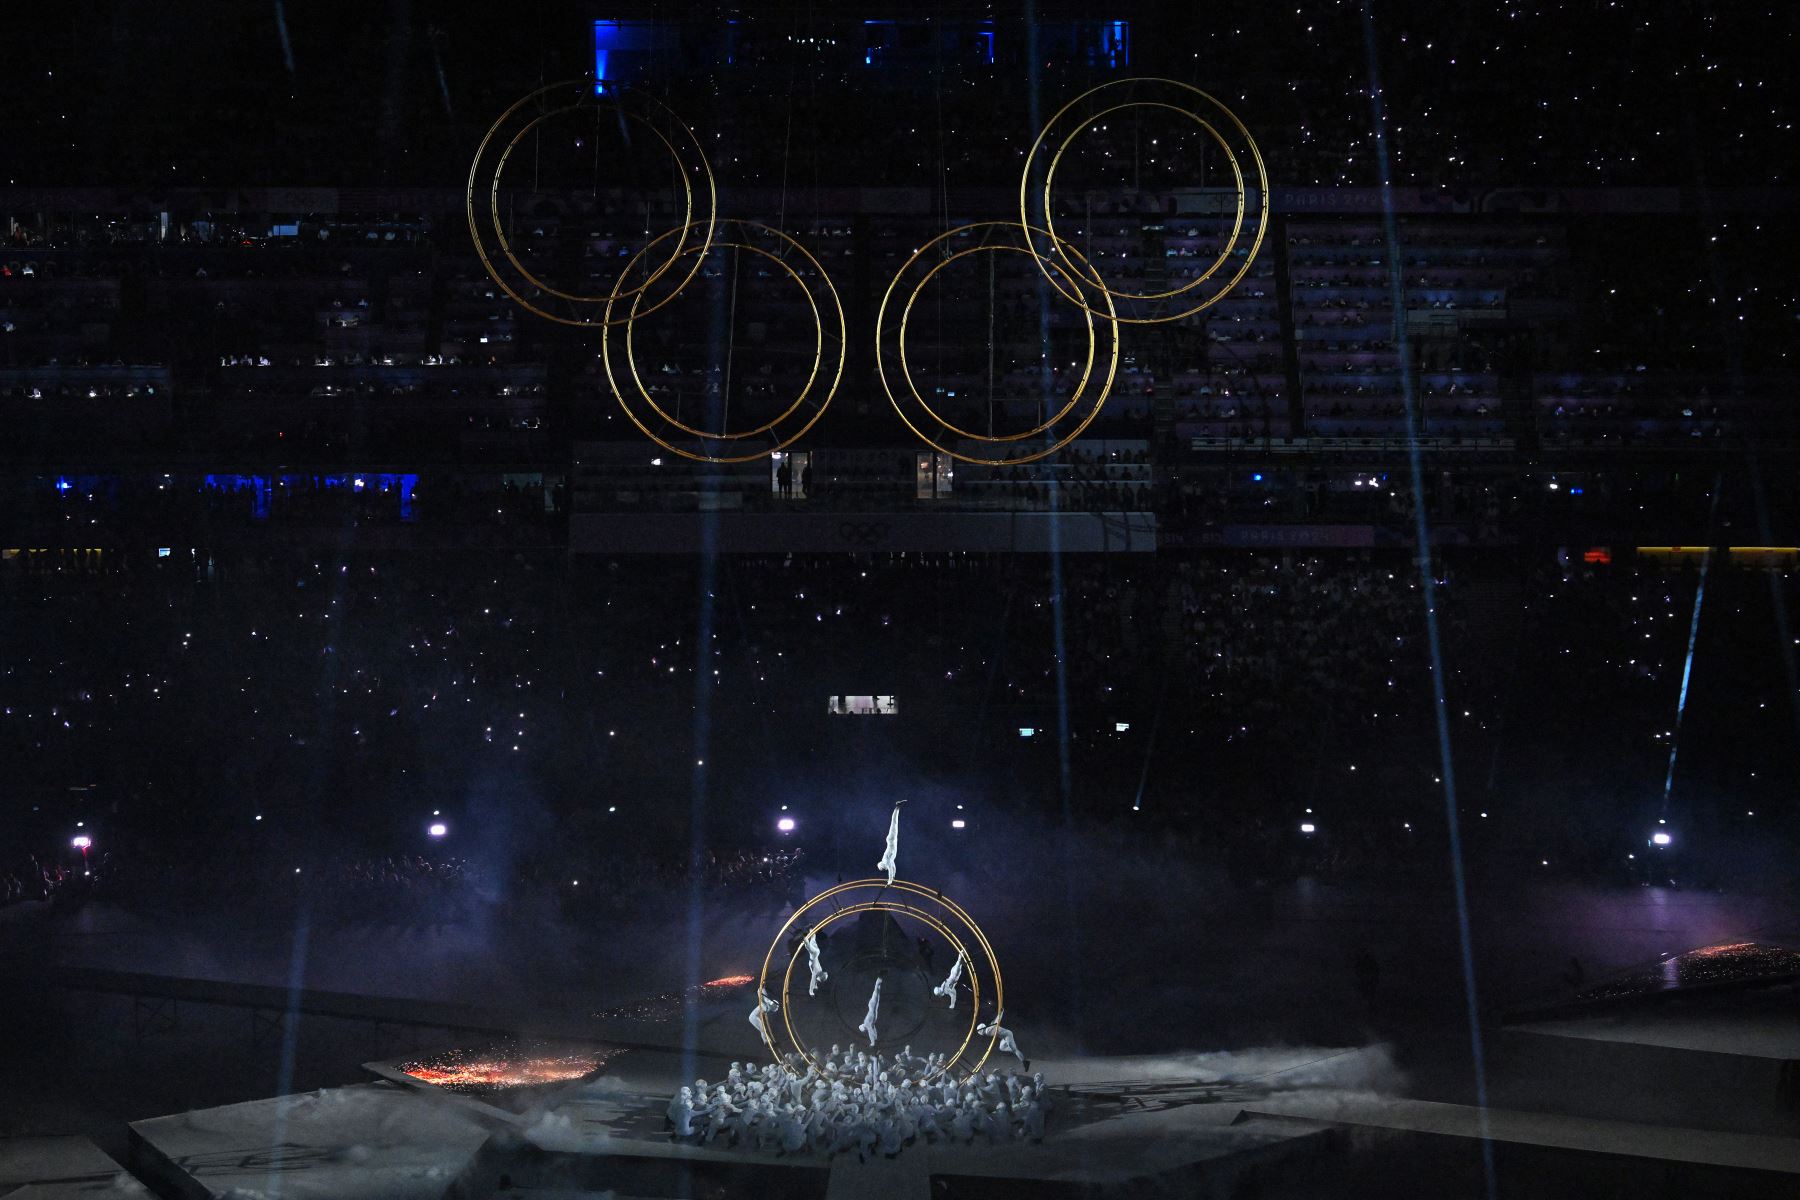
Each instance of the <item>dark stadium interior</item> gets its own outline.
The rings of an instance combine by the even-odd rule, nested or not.
[[[708,1056],[715,983],[734,1038],[771,938],[807,896],[869,875],[898,800],[904,875],[957,896],[1006,959],[1006,1015],[1041,1059],[1054,1096],[1042,1149],[1081,1159],[1033,1192],[1029,1119],[989,1171],[927,1158],[926,1135],[891,1164],[819,1157],[814,1182],[771,1183],[749,1145],[687,1152],[658,1109],[646,1135],[684,1173],[623,1175],[553,1195],[1779,1195],[1800,1174],[1800,20],[1780,6],[1515,0],[1491,6],[1352,0],[874,6],[428,1],[12,5],[0,20],[0,1189],[76,1178],[18,1165],[58,1138],[107,1154],[156,1196],[490,1196],[484,1171],[530,1194],[520,1147],[595,1158],[537,1127],[383,1183],[312,1182],[280,1167],[284,1116],[253,1185],[157,1144],[152,1118],[369,1085],[362,1064],[467,1044],[434,1006],[598,1022],[589,1040]],[[1195,1100],[1142,1103],[1107,1143],[1092,1079],[1241,1105],[1254,1147],[1107,1176],[1096,1164],[1145,1138],[1173,1146]],[[1120,81],[1204,89],[1254,140],[1265,178],[1229,130],[1152,102],[1080,112],[1047,185],[1033,143],[1068,104]],[[591,97],[546,109],[494,163],[486,137],[519,98],[563,81]],[[957,231],[1041,216],[1023,251]],[[1218,302],[1175,318],[1164,298],[1212,283]],[[660,1078],[634,1048],[618,1078]]]

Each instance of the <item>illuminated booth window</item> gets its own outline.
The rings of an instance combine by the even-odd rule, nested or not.
[[[772,493],[779,499],[805,499],[810,489],[812,477],[811,453],[807,451],[789,452],[776,451],[770,455],[770,484]]]
[[[917,499],[924,500],[947,497],[952,493],[954,478],[953,460],[945,453],[922,452],[917,454],[915,477]]]
[[[892,695],[868,696],[831,695],[828,699],[828,715],[897,715],[897,697]]]

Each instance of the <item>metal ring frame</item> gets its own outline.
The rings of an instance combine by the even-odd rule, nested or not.
[[[1046,267],[1029,246],[1031,232],[1044,233],[1007,221],[985,221],[962,226],[934,237],[910,256],[891,281],[877,313],[876,366],[882,386],[904,423],[929,446],[964,462],[995,466],[1019,465],[1048,457],[1075,440],[1098,415],[1113,387],[1121,351],[1119,329],[1112,311],[1114,304],[1091,264],[1074,247],[1067,248],[1080,265]],[[919,393],[906,357],[906,330],[914,302],[926,284],[948,263],[975,252],[1009,250],[1029,254],[1042,270],[1059,272],[1072,282],[1080,276],[1100,290],[1107,311],[1102,312],[1081,304],[1088,321],[1089,360],[1068,402],[1048,420],[1022,433],[1003,435],[979,435],[960,428],[938,415]],[[981,243],[945,257],[913,287],[902,309],[897,339],[899,368],[908,393],[930,419],[951,434],[990,445],[1013,443],[1045,433],[1079,404],[1093,373],[1093,316],[1101,316],[1113,322],[1109,362],[1103,383],[1073,430],[1026,454],[990,458],[967,454],[928,435],[907,413],[889,380],[884,351],[886,313],[904,274],[935,245],[976,230],[985,230]],[[986,234],[998,230],[1021,233],[1026,247],[986,242]]]
[[[809,910],[841,894],[858,889],[876,889],[878,899],[845,906],[810,927],[808,937],[843,916],[868,911],[894,912],[916,917],[933,926],[949,940],[968,963],[972,995],[970,1007],[970,1029],[958,1049],[932,1077],[951,1072],[966,1053],[978,1022],[980,997],[978,964],[959,938],[940,919],[904,901],[881,900],[879,893],[891,890],[926,899],[942,907],[971,933],[980,948],[994,981],[996,1012],[1004,1012],[1004,984],[997,958],[983,931],[960,905],[937,891],[909,881],[897,879],[890,884],[880,877],[840,883],[821,892],[798,907],[777,932],[767,952],[757,981],[758,997],[765,995],[771,965],[785,936]],[[789,1011],[790,978],[804,944],[790,956],[783,978],[781,1009],[788,1038],[803,1060],[815,1067],[819,1065],[793,1032]],[[998,1034],[990,1034],[981,1056],[959,1083],[978,1073],[996,1047]],[[759,1023],[765,1044],[778,1062],[783,1058],[765,1019]]]
[[[1071,266],[1062,247],[1067,243],[1056,236],[1051,193],[1057,168],[1070,143],[1091,121],[1125,108],[1148,107],[1182,112],[1208,131],[1220,144],[1233,168],[1236,194],[1236,213],[1231,236],[1219,259],[1201,275],[1180,288],[1164,293],[1133,293],[1102,288],[1113,299],[1132,301],[1166,300],[1183,295],[1212,276],[1235,249],[1245,222],[1246,194],[1243,170],[1236,153],[1210,122],[1196,110],[1164,100],[1129,98],[1084,118],[1061,140],[1047,167],[1038,201],[1042,210],[1039,224],[1032,226],[1031,181],[1033,166],[1059,120],[1089,99],[1109,89],[1134,89],[1145,84],[1173,88],[1200,98],[1218,110],[1243,138],[1255,167],[1259,196],[1257,226],[1252,244],[1239,270],[1215,292],[1181,311],[1152,316],[1120,316],[1115,319],[1128,324],[1159,324],[1183,319],[1214,305],[1234,288],[1248,272],[1265,237],[1269,216],[1269,191],[1266,167],[1255,141],[1242,121],[1216,97],[1194,86],[1169,79],[1143,77],[1111,81],[1088,90],[1062,107],[1039,132],[1026,156],[1020,184],[1020,219],[1023,224],[1049,235],[1049,246],[1046,252],[1032,251],[1040,269],[1065,297],[1079,304],[1084,302],[1061,289],[1046,267],[1049,253]]]
[[[703,248],[711,244],[717,212],[716,182],[699,139],[668,107],[649,95],[631,89],[609,88],[604,97],[597,97],[592,79],[563,81],[533,91],[510,106],[490,127],[481,140],[472,163],[465,196],[465,211],[474,246],[487,274],[513,300],[537,316],[561,324],[589,328],[601,327],[605,320],[582,315],[581,306],[608,306],[615,298],[612,292],[588,295],[554,289],[534,277],[518,260],[505,236],[499,210],[500,177],[511,154],[522,138],[545,119],[584,108],[615,111],[644,125],[654,133],[674,158],[684,193],[682,236],[665,262],[637,290],[641,292],[675,265],[686,248],[690,230],[704,225]],[[476,212],[476,199],[488,149],[507,122],[524,108],[537,102],[542,110],[506,143],[487,185],[489,219],[506,263],[522,277],[522,281],[510,281],[488,250]],[[680,132],[682,142],[692,150],[694,162],[684,162],[682,153],[651,117],[626,106],[628,101],[642,106]],[[524,294],[528,289],[563,301],[576,315],[556,313]],[[705,175],[704,220],[696,220],[692,174]],[[699,269],[698,257],[692,270],[673,291],[641,316],[671,301]],[[567,104],[555,104],[549,96],[573,88],[578,95]]]
[[[923,910],[899,902],[875,900],[851,905],[834,911],[809,930],[808,937],[814,936],[827,926],[844,917],[874,911],[911,916],[931,926],[949,941],[963,958],[968,958],[966,946],[944,922]],[[803,944],[791,955],[783,975],[781,994],[781,1010],[790,1042],[799,1049],[802,1058],[815,1068],[819,1066],[794,1031],[791,1019],[792,974],[803,949]],[[978,973],[971,971],[972,998],[969,1008],[969,1025],[955,1054],[926,1078],[934,1078],[949,1071],[960,1059],[975,1036],[979,1012],[980,992]]]
[[[511,139],[499,156],[490,181],[489,196],[490,216],[500,248],[505,258],[528,284],[545,294],[577,303],[589,303],[596,299],[582,294],[562,291],[538,279],[517,258],[499,215],[499,195],[504,172],[519,143],[543,122],[557,116],[585,108],[597,114],[603,110],[592,105],[574,104],[541,113],[523,126]],[[680,228],[684,231],[692,227],[693,189],[682,167],[679,153],[669,139],[640,115],[620,109],[620,115],[642,123],[662,143],[676,165],[676,173],[683,189],[683,216]],[[635,292],[646,289],[672,267],[681,250],[680,242],[670,256]]]
[[[1109,107],[1085,119],[1082,124],[1070,130],[1057,149],[1046,174],[1046,185],[1043,191],[1044,212],[1047,219],[1052,217],[1050,189],[1058,165],[1071,144],[1091,123],[1120,110],[1133,107],[1159,108],[1187,116],[1213,137],[1226,156],[1233,174],[1236,199],[1236,214],[1232,231],[1219,255],[1203,273],[1179,288],[1153,293],[1138,293],[1113,290],[1109,294],[1120,300],[1161,300],[1182,295],[1211,277],[1229,258],[1241,235],[1245,205],[1244,180],[1240,162],[1216,127],[1192,111],[1159,101],[1139,101]],[[1120,318],[1131,323],[1158,323],[1172,318],[1140,319]],[[1078,303],[1080,299],[1064,291],[1064,295]],[[1056,246],[1058,257],[1062,256],[1061,246]]]
[[[1010,252],[1024,254],[1030,253],[1021,247],[985,243],[951,254],[939,260],[912,289],[902,310],[898,333],[898,351],[902,374],[911,395],[931,418],[950,432],[962,437],[985,441],[1014,441],[1026,439],[1048,431],[1077,405],[1092,373],[1095,360],[1095,339],[1093,314],[1083,309],[1087,334],[1087,358],[1080,380],[1063,407],[1048,419],[1026,432],[1004,435],[983,435],[962,429],[938,414],[920,394],[911,377],[907,354],[907,334],[912,310],[927,284],[951,263],[970,255],[983,252]],[[933,243],[973,227],[965,226],[933,239]],[[1062,268],[1053,264],[1053,269],[1061,275]]]
[[[651,440],[673,453],[697,461],[724,464],[749,462],[785,448],[801,437],[818,421],[836,394],[847,359],[847,324],[840,301],[827,271],[797,240],[777,229],[751,220],[725,219],[743,231],[759,232],[778,239],[800,255],[818,273],[837,323],[838,358],[825,395],[797,431],[776,435],[775,444],[742,454],[712,454],[691,450],[654,432],[627,401],[614,371],[610,339],[613,326],[623,324],[625,331],[625,357],[633,385],[651,411],[665,424],[703,442],[732,442],[768,434],[803,406],[818,380],[828,332],[818,299],[800,272],[779,254],[745,241],[713,241],[710,247],[691,247],[683,251],[701,258],[710,249],[731,249],[759,254],[780,266],[805,294],[816,325],[815,353],[806,382],[793,401],[775,418],[757,427],[735,433],[697,429],[670,415],[658,405],[643,382],[635,356],[634,337],[636,320],[664,305],[686,287],[686,280],[667,297],[639,312],[644,296],[642,286],[609,299],[602,329],[602,360],[608,382],[629,419]],[[659,242],[678,233],[674,229],[659,235],[638,252],[619,275],[619,286],[630,277],[640,260]],[[632,295],[631,309],[622,322],[611,320],[613,308],[625,295]]]
[[[1111,81],[1085,91],[1056,112],[1034,138],[1021,171],[1019,222],[981,221],[939,234],[906,260],[883,295],[876,322],[876,365],[882,386],[904,423],[927,445],[960,461],[989,466],[1019,465],[1048,457],[1071,443],[1096,419],[1110,394],[1120,355],[1120,324],[1161,324],[1190,317],[1217,303],[1247,275],[1266,235],[1270,213],[1266,165],[1248,128],[1223,102],[1195,86],[1164,78],[1140,77]],[[493,282],[524,309],[555,323],[603,330],[602,355],[609,383],[629,419],[650,439],[675,454],[698,461],[723,464],[748,462],[784,449],[806,433],[821,416],[841,381],[847,349],[842,305],[824,267],[787,233],[752,221],[733,221],[738,227],[775,235],[799,252],[819,274],[837,317],[840,347],[837,368],[825,397],[799,430],[749,454],[718,455],[694,451],[659,436],[634,411],[614,377],[607,331],[620,324],[626,328],[626,357],[635,388],[656,417],[674,429],[703,442],[738,442],[770,433],[804,404],[818,377],[827,332],[816,296],[784,256],[741,241],[715,243],[718,188],[701,141],[666,105],[644,93],[612,86],[601,97],[592,78],[566,81],[537,89],[510,106],[485,133],[472,162],[466,195],[466,215],[477,254]],[[1231,234],[1217,259],[1196,278],[1167,292],[1139,293],[1109,289],[1091,263],[1055,230],[1052,195],[1056,172],[1071,143],[1094,121],[1128,108],[1162,109],[1188,116],[1218,142],[1233,171],[1237,207]],[[1053,417],[1030,430],[1008,435],[980,435],[960,428],[938,415],[917,391],[906,358],[906,329],[919,292],[949,263],[973,253],[1003,250],[1026,253],[1056,292],[1082,309],[1088,321],[1088,362],[1070,399]],[[633,256],[605,296],[558,290],[535,277],[518,259],[505,233],[499,210],[500,177],[520,141],[547,119],[584,108],[613,111],[644,124],[668,150],[682,184],[685,208],[679,225],[651,239]],[[690,284],[714,245],[760,254],[780,264],[806,293],[818,329],[814,360],[807,382],[791,405],[767,424],[733,434],[695,429],[658,407],[639,376],[632,339],[635,322],[672,302]],[[882,345],[886,311],[903,274],[933,245],[982,227],[1018,229],[1024,246],[983,243],[946,256],[913,287],[901,311],[897,355],[907,391],[933,423],[949,434],[984,444],[1018,443],[1050,432],[1081,402],[1094,368],[1094,317],[1112,324],[1112,349],[1107,376],[1089,411],[1071,432],[1024,456],[984,458],[966,454],[929,437],[908,415],[888,380]],[[1255,168],[1259,199],[1256,231],[1242,265],[1221,287],[1180,311],[1148,316],[1120,315],[1115,301],[1150,303],[1173,301],[1210,280],[1236,251],[1245,224],[1246,186],[1242,163],[1226,138],[1188,96],[1212,105],[1243,139]],[[476,196],[484,157],[502,126],[534,101],[543,109],[506,142],[488,184],[488,214],[504,260],[536,295],[554,297],[579,314],[582,306],[603,305],[600,318],[555,313],[530,299],[504,275],[487,250],[476,213]],[[1084,103],[1110,89],[1126,89],[1127,98],[1080,117],[1050,152],[1039,195],[1041,222],[1033,223],[1032,170],[1058,123]],[[652,248],[673,236],[676,242],[664,261],[633,288],[622,287]],[[690,252],[695,263],[663,297],[643,308],[643,297]],[[625,106],[629,99],[649,106],[652,113],[678,130],[696,158],[692,165],[652,118]],[[1135,95],[1145,85],[1178,90],[1186,104]],[[706,176],[705,216],[696,220],[693,173]],[[1090,283],[1104,297],[1104,311],[1083,299],[1080,283]],[[551,108],[550,94],[573,87],[580,92],[570,103]],[[614,307],[629,297],[632,305],[623,317],[614,318]],[[689,246],[691,231],[705,227],[698,245]]]

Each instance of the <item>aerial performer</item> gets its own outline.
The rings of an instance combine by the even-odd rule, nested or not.
[[[758,988],[758,1004],[747,1019],[765,1040],[770,1036],[766,1023],[767,1015],[779,1011],[779,1004],[768,997],[764,991]]]
[[[858,1026],[858,1030],[866,1034],[871,1047],[875,1046],[877,1039],[877,1023],[880,1006],[882,979],[878,976],[869,1000],[864,1022]]]
[[[933,989],[933,994],[948,999],[950,1008],[954,1010],[957,993],[957,987],[963,967],[963,955],[959,950],[947,976],[943,981]]]
[[[895,803],[890,819],[889,829],[887,834],[885,851],[878,863],[878,870],[885,872],[887,883],[892,884],[896,875],[900,806],[907,802],[903,800]]]
[[[807,937],[803,943],[807,953],[810,976],[808,990],[808,996],[816,995],[817,986],[830,978],[822,965],[820,948],[817,941],[817,931],[813,930]]]
[[[998,1049],[1003,1053],[1010,1053],[1016,1058],[1024,1070],[1029,1070],[1029,1061],[1022,1055],[1013,1032],[999,1024],[1002,1013],[997,1013],[992,1022],[977,1027],[977,1034],[986,1037],[998,1037]]]

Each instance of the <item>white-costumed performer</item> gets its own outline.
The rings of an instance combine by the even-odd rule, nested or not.
[[[879,1015],[882,979],[878,976],[869,1000],[864,1022],[858,1026],[858,1031],[866,1033],[870,1047],[875,1046],[877,1039],[877,1021]]]
[[[948,999],[950,1009],[955,1008],[959,980],[963,969],[963,954],[958,951],[954,962],[946,978],[932,990],[934,995]]]
[[[816,941],[816,929],[806,937],[804,944],[808,958],[808,966],[810,974],[808,996],[814,996],[818,985],[830,978],[822,965],[820,947]]]
[[[997,1013],[992,1022],[977,1027],[977,1034],[984,1037],[998,1037],[998,1049],[1003,1053],[1011,1053],[1018,1061],[1023,1069],[1029,1072],[1029,1061],[1022,1055],[1013,1032],[998,1023],[1003,1013]]]
[[[759,999],[757,1007],[749,1015],[748,1020],[752,1025],[765,1040],[770,1036],[766,1023],[767,1015],[779,1011],[779,1003],[771,999],[759,988],[758,995]]]
[[[885,873],[887,884],[891,885],[895,878],[897,866],[897,851],[899,836],[899,823],[900,807],[907,801],[903,800],[896,803],[891,814],[884,853],[878,863],[878,869]]]

